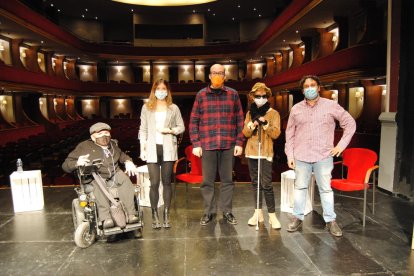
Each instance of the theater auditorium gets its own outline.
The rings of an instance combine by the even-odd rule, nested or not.
[[[409,0],[231,0],[177,1],[106,0],[2,0],[0,7],[0,275],[378,275],[414,275],[414,107],[414,95],[408,81],[414,79],[414,16],[414,2]],[[270,170],[275,203],[275,214],[282,226],[276,230],[269,222],[268,209],[263,201],[264,222],[251,223],[251,217],[257,208],[249,170],[250,158],[245,156],[246,138],[242,155],[235,156],[231,172],[233,182],[232,213],[238,222],[227,219],[220,207],[210,221],[200,222],[204,209],[202,160],[192,153],[192,111],[198,92],[210,86],[213,72],[209,69],[216,64],[223,65],[226,85],[237,92],[244,118],[256,103],[251,96],[253,86],[259,82],[269,88],[268,104],[280,114],[280,134],[273,142],[273,157]],[[319,96],[349,113],[357,127],[344,153],[333,158],[332,185],[336,221],[343,233],[335,237],[325,221],[319,185],[313,176],[308,186],[303,224],[298,231],[290,231],[288,227],[294,217],[295,171],[289,168],[285,147],[290,114],[295,105],[305,102],[300,80],[306,75],[316,75],[320,78]],[[176,135],[175,129],[169,129],[177,148],[177,157],[173,164],[171,204],[169,208],[170,226],[154,227],[154,216],[150,202],[150,179],[139,136],[143,118],[141,112],[148,102],[153,83],[161,79],[168,81],[173,101],[180,111],[185,131]],[[99,219],[94,194],[85,183],[87,177],[95,176],[99,161],[71,172],[62,169],[62,165],[77,145],[106,130],[137,168],[130,177],[138,222],[126,219],[126,227],[116,222],[114,228],[107,228]],[[336,123],[333,136],[335,146],[344,134],[344,125]],[[222,182],[218,172],[213,187],[219,203]],[[158,208],[162,222],[164,206],[161,182]],[[368,158],[368,151],[372,156],[371,165],[362,168],[361,162]],[[120,169],[130,171],[130,162],[120,162]],[[350,149],[360,153],[348,158]],[[356,180],[354,171],[359,171],[360,179]]]

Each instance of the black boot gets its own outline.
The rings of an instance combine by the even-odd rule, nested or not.
[[[170,228],[171,226],[169,219],[169,208],[164,208],[163,217],[163,227],[166,228]]]
[[[161,228],[161,225],[158,214],[158,210],[157,208],[153,208],[152,211],[152,218],[153,222],[152,223],[152,227],[153,229],[157,229]]]

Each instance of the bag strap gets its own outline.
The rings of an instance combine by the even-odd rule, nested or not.
[[[99,177],[96,172],[92,172],[92,175],[95,180],[97,183],[99,187],[108,199],[118,208],[119,202],[117,202],[107,190],[104,185],[102,178]]]

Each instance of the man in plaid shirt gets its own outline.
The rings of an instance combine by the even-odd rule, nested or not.
[[[215,200],[214,185],[217,167],[220,175],[221,184],[220,193],[220,208],[223,212],[223,219],[230,224],[237,224],[237,220],[232,213],[232,199],[234,186],[232,175],[234,156],[242,155],[244,139],[242,132],[244,121],[244,116],[239,97],[237,91],[224,85],[225,75],[225,68],[219,64],[214,64],[210,69],[209,77],[211,81],[211,85],[202,89],[197,93],[190,118],[190,138],[193,145],[193,154],[202,158],[202,162],[203,182],[201,186],[201,191],[204,201],[204,214],[200,221],[201,226],[207,225],[217,213],[217,209]]]

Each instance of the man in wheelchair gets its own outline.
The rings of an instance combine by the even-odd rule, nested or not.
[[[124,204],[128,217],[128,224],[138,223],[140,219],[136,216],[136,212],[134,200],[134,187],[128,175],[130,176],[135,175],[135,171],[136,167],[129,156],[119,148],[116,140],[111,139],[110,129],[112,128],[106,123],[99,122],[90,127],[90,135],[91,139],[81,142],[68,156],[62,165],[63,170],[68,173],[71,173],[77,169],[91,164],[93,160],[101,159],[100,165],[97,169],[96,175],[106,184],[107,191],[114,197],[118,198]],[[99,221],[102,221],[103,228],[106,229],[116,226],[110,214],[110,201],[107,196],[103,193],[96,180],[91,176],[82,179],[84,185],[89,183],[93,186],[93,193],[96,199],[97,206],[99,217]],[[126,174],[119,168],[119,163],[125,164]]]

